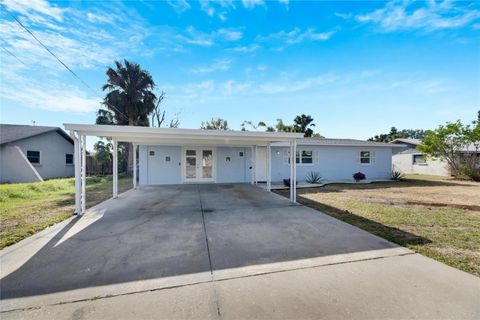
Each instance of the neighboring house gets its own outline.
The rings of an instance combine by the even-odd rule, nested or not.
[[[252,154],[256,153],[255,162],[255,180],[261,182],[266,181],[268,163],[266,146],[259,145],[255,148],[249,147],[237,147],[217,146],[213,147],[144,145],[139,145],[139,185],[179,184],[193,182],[239,183],[250,182],[252,173]],[[390,144],[348,139],[305,138],[297,140],[297,181],[304,181],[310,172],[318,172],[324,180],[334,181],[353,180],[352,175],[359,171],[363,172],[368,179],[390,179],[392,166],[392,149],[402,147]],[[271,182],[280,182],[290,176],[290,148],[288,143],[271,143]],[[199,163],[200,171],[197,169]]]
[[[415,148],[422,142],[418,139],[396,139],[390,142],[392,144],[399,144],[404,145],[404,148],[396,148],[392,158],[393,166],[393,170],[399,171],[405,173],[426,174],[444,176],[450,176],[451,172],[448,164],[445,160],[428,158]],[[468,155],[477,154],[477,163],[480,168],[480,150],[477,150],[473,144],[460,151],[460,161]]]
[[[45,179],[63,177],[70,177],[74,175],[74,160],[73,156],[74,152],[73,141],[69,135],[60,128],[55,127],[20,125],[0,124],[0,183],[14,183],[43,181]]]
[[[403,173],[426,174],[444,176],[449,176],[450,172],[448,164],[444,160],[427,158],[419,151],[415,149],[422,141],[418,139],[408,139],[396,139],[390,142],[393,144],[401,144],[405,147],[395,149],[392,159],[394,171],[399,171]]]

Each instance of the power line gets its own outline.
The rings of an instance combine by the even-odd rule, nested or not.
[[[97,96],[102,99],[104,99],[99,95],[98,95],[94,89],[87,83],[82,79],[69,67],[56,55],[40,40],[36,37],[32,31],[31,31],[20,21],[11,13],[7,10],[3,4],[1,4],[5,11],[7,11],[10,16],[26,31],[49,53],[64,67],[78,79],[82,84],[88,88]],[[105,100],[103,101],[107,104],[128,120],[128,117],[114,106],[107,101]]]
[[[5,47],[2,45],[0,45],[1,48],[12,56],[21,63],[26,66],[27,66],[23,61],[10,51]]]

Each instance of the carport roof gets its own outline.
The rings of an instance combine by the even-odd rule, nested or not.
[[[74,131],[81,135],[110,137],[123,142],[130,142],[139,144],[194,145],[223,145],[227,146],[236,145],[245,145],[264,144],[270,142],[286,142],[295,139],[303,138],[303,133],[271,132],[238,131],[228,130],[214,130],[192,129],[166,128],[159,128],[132,126],[91,125],[83,124],[71,124],[64,124],[66,130]]]

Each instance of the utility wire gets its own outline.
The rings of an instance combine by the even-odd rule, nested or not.
[[[0,45],[1,48],[12,56],[21,63],[26,66],[27,66],[23,61],[10,51],[5,47],[2,45]]]
[[[94,89],[87,83],[82,79],[69,67],[56,55],[40,40],[36,37],[34,33],[31,31],[20,21],[11,13],[7,10],[3,4],[1,4],[5,11],[7,11],[12,18],[26,31],[48,52],[64,67],[78,79],[82,84],[88,88],[97,96],[102,99],[104,99],[99,95],[98,95]],[[107,101],[105,100],[103,101],[107,104],[128,120],[128,117],[114,106]]]

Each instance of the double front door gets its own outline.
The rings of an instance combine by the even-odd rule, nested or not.
[[[183,172],[184,176],[184,182],[214,182],[214,149],[212,148],[194,147],[196,148],[184,148],[183,152],[184,164],[184,168]]]

